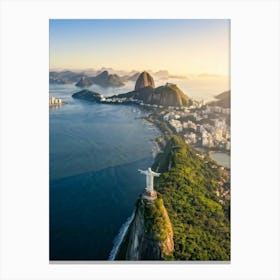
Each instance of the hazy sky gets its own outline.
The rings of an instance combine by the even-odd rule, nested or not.
[[[201,73],[211,73],[229,75],[230,21],[221,19],[209,20],[202,19],[194,20],[170,20],[108,20],[50,20],[50,68],[59,68],[76,69],[110,67],[119,70],[151,70],[155,71],[164,69],[174,74]]]

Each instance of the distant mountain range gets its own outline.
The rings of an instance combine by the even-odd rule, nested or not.
[[[97,84],[104,87],[115,86],[121,86],[126,83],[130,81],[136,81],[140,73],[140,72],[133,70],[131,71],[115,70],[109,67],[103,67],[98,70],[91,68],[80,70],[78,69],[69,71],[69,70],[56,69],[49,72],[49,84],[65,84],[76,83],[78,87],[87,87],[93,84]],[[179,75],[171,74],[166,70],[160,70],[155,72],[148,70],[149,73],[157,80],[180,79],[214,79],[227,78],[221,75],[209,73],[193,74]]]
[[[128,75],[122,76],[122,77],[116,74],[111,74],[106,70],[94,76],[89,76],[82,72],[78,73],[70,71],[64,71],[60,72],[52,71],[49,74],[49,82],[52,84],[64,84],[75,83],[76,86],[82,88],[91,86],[92,84],[96,84],[105,87],[118,87],[123,86],[125,82],[131,81],[135,81],[138,77],[139,73],[134,73],[130,76]]]
[[[134,70],[132,71],[115,70],[112,68],[107,68],[103,67],[98,70],[93,69],[77,70],[53,70],[49,72],[49,84],[61,84],[78,83],[78,87],[85,87],[91,84],[95,83],[106,87],[109,86],[122,86],[122,84],[131,81],[136,81],[140,73],[140,72]],[[153,75],[155,79],[160,80],[166,80],[170,78],[186,79],[188,76],[170,74],[167,70],[162,70],[155,72],[148,70]],[[94,82],[94,77],[96,79]]]
[[[49,74],[49,83],[52,84],[68,84],[78,82],[84,75],[84,73],[78,73],[70,71],[63,71],[59,72],[55,71],[50,71]]]
[[[116,87],[123,86],[124,84],[122,78],[115,74],[109,74],[108,71],[104,71],[98,75],[94,77],[90,77],[86,76],[81,77],[80,79],[75,85],[82,88],[91,86],[92,84],[96,84],[101,86],[104,87]]]
[[[76,84],[76,86],[83,88],[88,87],[93,84],[97,84],[105,87],[110,86],[121,86],[125,81],[132,80],[132,81],[136,79],[134,90],[129,92],[107,97],[113,99],[134,100],[139,103],[162,106],[166,107],[171,106],[175,107],[188,106],[193,104],[193,100],[186,95],[175,83],[166,83],[163,85],[155,87],[155,81],[151,74],[146,71],[140,73],[136,73],[131,76],[126,76],[120,77],[116,74],[109,74],[108,71],[104,71],[95,77],[82,76]],[[216,100],[208,103],[211,106],[219,106],[225,108],[230,108],[230,90],[222,93],[216,96]],[[102,98],[100,94],[89,90],[83,90],[73,95],[73,97],[91,101],[100,102]]]

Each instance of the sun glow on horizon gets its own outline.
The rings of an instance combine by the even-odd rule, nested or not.
[[[50,69],[99,69],[106,66],[110,68],[131,71],[151,70],[155,72],[161,69],[167,70],[170,74],[182,75],[206,73],[229,76],[230,47],[230,21],[218,19],[212,20],[201,19],[193,20],[188,19],[182,20],[170,20],[50,20]]]

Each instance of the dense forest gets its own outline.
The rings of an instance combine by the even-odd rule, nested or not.
[[[152,168],[163,174],[155,180],[155,187],[159,195],[163,200],[173,227],[174,239],[174,250],[171,259],[178,260],[230,260],[230,198],[229,171],[220,166],[206,155],[198,152],[185,143],[183,139],[175,135],[169,135],[167,143],[164,152],[159,154]]]

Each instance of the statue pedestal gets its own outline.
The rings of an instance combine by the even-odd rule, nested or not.
[[[145,189],[142,195],[143,200],[144,199],[151,200],[155,200],[157,197],[157,192],[153,190],[154,191],[150,192]]]

